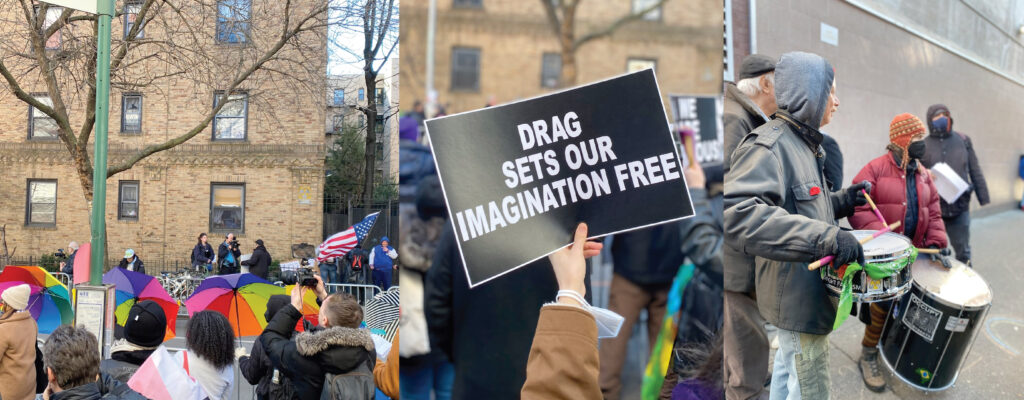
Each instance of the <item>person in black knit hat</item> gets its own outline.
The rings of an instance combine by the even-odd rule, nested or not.
[[[257,399],[262,400],[291,399],[295,397],[291,380],[273,366],[262,345],[260,340],[256,340],[253,345],[251,355],[244,354],[244,349],[239,348],[237,352],[239,368],[244,378],[251,384],[257,385],[256,390]],[[272,295],[268,301],[265,316],[267,321],[272,320],[275,314],[283,307],[289,305],[291,298],[287,295]]]
[[[111,358],[104,360],[100,363],[100,370],[125,384],[156,348],[163,343],[167,326],[167,320],[163,309],[156,302],[149,300],[144,300],[132,306],[125,322],[123,331],[124,339],[116,340],[111,347]]]

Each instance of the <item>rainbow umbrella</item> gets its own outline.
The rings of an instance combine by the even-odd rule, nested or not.
[[[10,287],[25,284],[30,285],[30,296],[28,309],[33,318],[37,321],[40,333],[50,333],[60,325],[73,323],[73,312],[67,287],[42,268],[37,266],[7,266],[0,275],[0,293]]]
[[[116,306],[115,313],[117,324],[123,328],[131,307],[138,302],[148,300],[156,302],[164,311],[167,323],[165,335],[165,341],[175,337],[176,319],[179,307],[177,303],[167,292],[154,277],[144,274],[120,268],[114,268],[103,275],[102,283],[115,285],[115,302]]]
[[[250,273],[242,273],[209,277],[203,280],[190,297],[184,301],[190,317],[198,311],[209,310],[218,312],[226,316],[234,329],[236,336],[253,336],[261,334],[267,323],[264,316],[267,302],[272,295],[284,294],[284,288],[274,285]]]
[[[296,331],[303,332],[305,329],[303,322],[308,321],[313,326],[318,325],[318,318],[320,307],[317,303],[317,297],[314,290],[307,290],[303,298],[303,307],[300,313],[304,316],[296,323]],[[289,295],[295,286],[296,285],[288,285],[284,287],[284,294]]]

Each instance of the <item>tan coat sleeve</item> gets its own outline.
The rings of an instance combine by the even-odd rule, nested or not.
[[[399,353],[398,349],[399,343],[399,333],[396,334],[386,361],[378,360],[374,367],[373,374],[376,385],[385,395],[394,399],[399,399],[400,388],[399,371]]]
[[[527,378],[521,392],[521,400],[545,399],[598,399],[602,397],[598,379],[599,373],[599,360],[597,344],[597,327],[593,315],[581,308],[567,305],[551,304],[542,308],[527,365]]]

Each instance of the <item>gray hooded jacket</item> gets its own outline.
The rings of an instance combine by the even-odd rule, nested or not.
[[[725,175],[724,222],[727,242],[734,248],[755,257],[756,271],[755,281],[759,310],[766,320],[783,329],[813,334],[829,334],[836,314],[835,302],[831,299],[818,271],[808,271],[807,264],[821,257],[834,253],[837,247],[836,237],[839,231],[835,218],[830,194],[823,174],[824,152],[821,146],[822,136],[817,129],[826,109],[834,75],[831,65],[821,57],[814,54],[795,52],[782,55],[775,72],[777,111],[775,119],[753,130],[733,152],[730,171]]]

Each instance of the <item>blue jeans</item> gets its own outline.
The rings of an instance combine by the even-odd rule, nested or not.
[[[375,268],[372,272],[373,284],[381,288],[382,291],[386,291],[390,288],[391,284],[391,278],[393,271],[393,267],[375,266]]]
[[[320,264],[320,274],[323,281],[328,284],[333,283],[340,283],[338,280],[338,270],[336,265],[332,264]],[[334,288],[329,286],[327,289],[328,293],[334,293]]]
[[[829,346],[828,335],[815,335],[786,330],[778,329],[779,348],[776,352],[769,396],[770,400],[829,399],[830,392],[829,361]]]
[[[400,370],[400,399],[405,400],[431,400],[431,391],[434,395],[434,400],[450,400],[454,378],[454,365],[448,362],[439,362],[432,365],[428,364],[411,367],[403,366]]]

